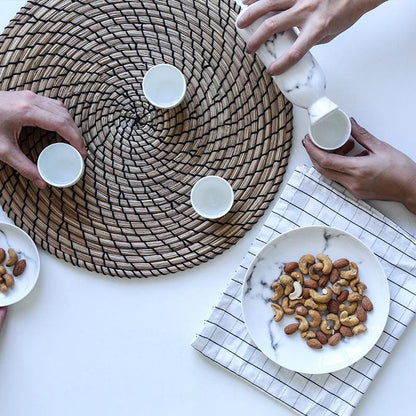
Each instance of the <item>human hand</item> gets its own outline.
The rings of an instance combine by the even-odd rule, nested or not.
[[[356,198],[363,199],[388,200],[401,202],[412,212],[416,214],[416,163],[404,154],[386,143],[377,139],[352,119],[352,137],[366,149],[357,156],[345,156],[353,148],[354,143],[350,141],[334,153],[329,153],[316,147],[307,135],[303,141],[304,146],[309,155],[316,170],[328,178],[341,184],[351,192]]]
[[[2,327],[6,317],[7,313],[7,307],[0,307],[0,332],[2,328]]]
[[[249,26],[256,20],[269,12],[277,12],[275,15],[265,20],[247,42],[247,52],[254,53],[270,38],[275,34],[296,27],[300,28],[300,34],[292,46],[278,59],[271,64],[267,71],[272,75],[278,75],[284,72],[297,62],[315,45],[328,42],[355,23],[363,14],[387,0],[244,0],[245,5],[255,4],[245,11],[238,20],[238,27],[243,28]]]
[[[44,189],[47,185],[38,172],[36,164],[29,159],[21,150],[19,144],[19,138],[22,128],[26,126],[38,127],[50,131],[55,131],[77,149],[84,158],[87,154],[81,133],[67,110],[61,102],[34,93],[29,91],[0,91],[0,159],[15,169],[28,179],[32,181],[40,188]]]

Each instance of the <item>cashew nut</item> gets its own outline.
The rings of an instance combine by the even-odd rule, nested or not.
[[[284,290],[284,289],[281,283],[277,282],[275,282],[272,284],[272,288],[275,290],[274,294],[271,298],[272,301],[277,301],[283,296]]]
[[[299,322],[299,326],[298,328],[300,332],[302,332],[308,330],[309,326],[309,323],[305,317],[300,315],[296,315],[295,318]]]
[[[305,339],[309,339],[317,337],[316,336],[315,332],[311,330],[307,330],[302,332],[301,333],[301,337]]]
[[[285,295],[288,295],[293,292],[293,278],[289,276],[284,274],[280,276],[280,281],[283,285],[285,287],[284,292]]]
[[[298,282],[300,281],[294,281],[293,284],[293,292],[289,294],[289,299],[292,300],[298,299],[301,298],[302,294],[302,285]]]
[[[339,329],[341,326],[341,324],[339,316],[336,314],[331,313],[327,315],[326,318],[327,321],[332,321],[334,322],[333,327],[335,330],[339,330]]]
[[[313,320],[309,321],[309,327],[311,328],[315,328],[319,326],[322,320],[320,312],[316,310],[311,309],[308,313],[309,315],[312,319]]]
[[[363,294],[364,292],[367,288],[366,284],[362,282],[361,282],[356,285],[356,286],[358,293]]]
[[[328,255],[321,253],[322,254],[318,254],[317,257],[323,264],[323,266],[322,273],[325,274],[325,275],[330,273],[332,269],[332,262]]]
[[[335,295],[339,295],[341,292],[341,285],[337,282],[334,284],[333,285],[332,290],[333,288],[333,292]]]
[[[340,312],[346,311],[349,314],[347,315],[352,315],[357,309],[358,304],[357,302],[353,302],[349,305],[347,305],[343,303],[339,305],[339,308]]]
[[[304,277],[302,273],[298,271],[293,271],[290,276],[297,281],[303,286],[304,282]]]
[[[340,320],[342,325],[349,327],[353,327],[359,324],[359,320],[357,316],[355,315],[348,315],[348,311],[344,311],[340,313]]]
[[[289,308],[294,308],[300,305],[304,305],[305,299],[301,297],[301,298],[296,299],[292,300],[289,300],[288,305],[289,303]]]
[[[290,315],[294,314],[295,310],[294,308],[290,308],[289,305],[289,298],[286,296],[285,296],[282,301],[282,302],[281,306],[283,310],[286,314]]]
[[[7,273],[2,276],[4,282],[8,288],[10,288],[14,286],[14,277],[11,275]]]
[[[283,318],[284,314],[284,312],[281,306],[277,304],[273,303],[271,303],[271,306],[275,313],[274,321],[278,322]]]
[[[317,308],[317,310],[323,312],[327,310],[328,308],[328,304],[326,303],[318,303]]]
[[[334,333],[334,329],[328,324],[327,320],[322,320],[320,326],[320,331],[327,335],[332,335]]]
[[[355,292],[358,292],[357,285],[360,281],[360,280],[357,276],[356,278],[350,281],[350,285],[351,289]]]
[[[301,257],[299,261],[299,268],[302,274],[306,275],[307,273],[308,275],[308,266],[309,264],[313,264],[315,261],[315,257],[311,254],[306,254]]]
[[[357,292],[353,292],[349,294],[347,298],[347,301],[353,303],[351,302],[356,302],[361,301],[363,296]]]
[[[9,257],[7,261],[6,262],[6,266],[12,266],[17,262],[18,258],[17,253],[11,248],[9,248],[8,251]]]
[[[316,309],[318,308],[318,304],[311,298],[309,298],[305,300],[304,306],[308,307],[312,309]]]
[[[312,289],[310,290],[310,294],[313,300],[318,303],[328,303],[329,301],[332,297],[333,293],[331,289],[332,288],[327,287],[322,290],[322,294],[320,294],[314,290]]]
[[[341,271],[340,276],[341,274],[341,278],[348,280],[352,280],[353,279],[357,276],[358,272],[358,267],[355,263],[351,261],[349,266],[349,270],[347,270]]]
[[[309,273],[310,278],[315,281],[319,281],[319,280],[321,276],[317,273],[322,270],[323,266],[323,264],[321,263],[316,263],[311,266],[310,266],[308,271]]]
[[[352,328],[352,331],[354,335],[357,335],[361,333],[366,331],[367,328],[366,327],[364,324],[360,324]]]

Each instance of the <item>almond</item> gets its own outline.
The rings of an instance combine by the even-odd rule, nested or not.
[[[367,311],[362,307],[364,306],[360,305],[357,307],[356,314],[360,322],[366,322],[367,318]]]
[[[15,277],[19,276],[25,271],[26,267],[26,261],[27,260],[23,259],[21,260],[20,260],[15,264],[13,269],[13,273]]]
[[[6,254],[4,249],[2,248],[0,248],[0,264],[3,263],[6,257]]]
[[[284,328],[284,332],[288,335],[290,335],[294,333],[298,330],[299,324],[300,323],[293,323],[288,325]]]
[[[349,292],[348,290],[342,290],[338,296],[337,299],[339,303],[342,303],[348,298]]]
[[[362,301],[362,307],[367,311],[372,311],[373,309],[373,305],[371,301],[367,296],[363,296]]]
[[[307,345],[312,348],[315,349],[321,349],[322,347],[322,345],[320,341],[316,338],[312,338],[307,340]]]
[[[288,262],[284,267],[284,272],[288,274],[289,274],[295,271],[298,267],[298,263],[296,262]]]
[[[328,339],[328,343],[330,346],[334,346],[338,344],[341,339],[341,333],[338,332],[333,335]]]
[[[343,268],[348,266],[350,261],[345,258],[341,258],[333,262],[333,267],[335,267],[337,269]]]
[[[338,269],[334,268],[333,268],[329,276],[329,279],[332,285],[333,284],[339,279],[339,273]]]
[[[321,331],[317,331],[316,334],[317,339],[319,340],[322,345],[324,345],[328,343],[328,340],[326,335]]]
[[[304,286],[305,288],[316,289],[318,288],[318,282],[314,280],[307,280],[304,282]]]
[[[349,337],[353,336],[353,334],[352,329],[346,326],[341,326],[339,330],[341,334],[345,337]]]
[[[329,280],[329,275],[322,275],[318,282],[318,286],[322,288],[323,288],[328,284]]]
[[[302,293],[302,298],[305,299],[309,299],[310,297],[310,289],[308,288],[303,288]]]
[[[301,305],[297,306],[295,310],[296,314],[303,316],[306,316],[308,314],[308,310],[305,306]]]
[[[337,301],[335,299],[331,299],[328,304],[328,309],[330,313],[338,314],[339,309],[339,305]]]

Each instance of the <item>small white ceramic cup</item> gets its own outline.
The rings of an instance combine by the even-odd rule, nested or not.
[[[348,140],[351,134],[351,123],[349,118],[341,109],[336,109],[334,110],[317,121],[311,124],[309,128],[309,134],[313,143],[320,148],[327,151],[333,151],[343,146]]]
[[[84,171],[84,161],[80,153],[72,146],[66,143],[54,143],[44,148],[38,158],[37,165],[40,176],[50,185],[56,187],[69,187],[75,184],[81,177]]]
[[[196,182],[191,191],[191,203],[194,210],[201,216],[208,219],[214,219],[222,217],[229,212],[232,207],[234,200],[234,193],[230,184],[224,179],[218,176],[206,176]]]
[[[184,75],[175,66],[168,64],[159,64],[150,68],[146,73],[144,77],[142,86],[144,95],[149,102],[157,108],[166,109],[172,108],[180,104],[185,97],[186,89],[186,81]]]

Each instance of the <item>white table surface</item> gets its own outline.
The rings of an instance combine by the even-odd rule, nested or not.
[[[9,308],[9,315],[0,337],[0,412],[1,416],[88,415],[186,415],[268,414],[293,415],[291,410],[203,357],[191,347],[191,341],[222,292],[265,218],[237,244],[220,256],[196,268],[166,277],[131,280],[105,277],[72,266],[41,250],[41,273],[37,286],[27,298]],[[328,96],[376,135],[416,159],[416,141],[413,124],[415,117],[416,65],[415,30],[416,4],[414,0],[391,0],[361,19],[356,25],[327,45],[315,47],[312,51],[327,75]],[[416,325],[413,321],[355,411],[355,415],[414,414],[414,390]],[[311,164],[300,142],[307,129],[305,110],[295,109],[295,136],[285,182],[298,164]],[[410,214],[400,204],[376,202],[376,207],[416,236],[416,217]],[[1,0],[0,27],[4,27],[23,4],[24,0]],[[8,220],[4,213],[0,211],[0,220]]]

